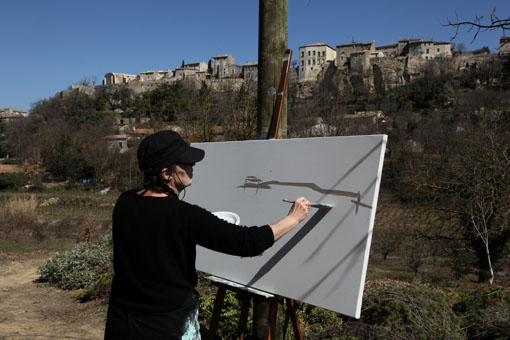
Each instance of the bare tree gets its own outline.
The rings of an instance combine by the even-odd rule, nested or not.
[[[455,235],[442,235],[442,238],[459,237],[465,242],[466,248],[476,256],[480,282],[487,281],[492,284],[495,277],[493,264],[503,257],[507,245],[510,241],[510,180],[508,173],[510,165],[509,122],[508,112],[497,110],[490,110],[489,112],[477,111],[460,120],[453,120],[449,117],[436,117],[443,120],[450,119],[449,125],[433,123],[421,127],[422,134],[416,136],[417,141],[423,146],[423,150],[415,160],[410,160],[403,181],[413,191],[411,195],[435,204],[439,209],[455,217],[460,223]],[[439,239],[438,233],[432,236]]]
[[[474,30],[473,42],[477,37],[480,32],[491,31],[499,29],[503,30],[503,35],[508,30],[510,30],[510,17],[503,18],[499,18],[496,14],[496,7],[492,11],[488,20],[481,16],[475,15],[474,19],[466,21],[460,20],[457,12],[455,20],[451,20],[447,18],[447,24],[440,24],[443,26],[455,27],[455,33],[452,40],[458,36],[459,30],[462,27],[468,27],[468,32]]]

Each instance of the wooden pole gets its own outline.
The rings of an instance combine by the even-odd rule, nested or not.
[[[288,34],[288,0],[259,0],[259,35],[258,58],[258,91],[257,114],[257,137],[262,138],[266,136],[270,126],[274,106],[276,101],[281,72],[281,66],[284,59],[287,48]],[[287,134],[287,102],[284,98],[284,102],[279,130],[279,134],[280,138],[286,138]]]

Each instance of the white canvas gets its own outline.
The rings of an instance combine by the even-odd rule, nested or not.
[[[192,144],[206,151],[205,159],[195,166],[192,186],[187,189],[185,200],[203,207],[210,211],[230,211],[239,215],[241,225],[261,225],[273,223],[285,216],[291,206],[282,199],[294,199],[300,196],[306,196],[310,201],[332,205],[331,209],[312,208],[308,218],[277,242],[261,256],[245,258],[226,255],[197,247],[197,269],[234,282],[359,318],[371,238],[375,215],[384,154],[387,137],[383,135],[363,136],[270,140]]]

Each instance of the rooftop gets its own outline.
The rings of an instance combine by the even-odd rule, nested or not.
[[[337,45],[337,49],[339,47],[358,46],[366,46],[364,45],[368,46],[372,45],[374,43],[373,41],[371,42],[354,43],[347,44],[343,44]]]
[[[385,45],[377,46],[376,49],[394,48],[395,48],[399,45],[397,44],[389,44]]]

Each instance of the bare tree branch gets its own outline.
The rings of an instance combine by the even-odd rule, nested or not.
[[[455,17],[457,17],[453,21],[447,18],[447,23],[441,23],[442,27],[443,26],[455,27],[455,33],[451,39],[454,40],[458,35],[460,27],[468,27],[468,32],[475,31],[472,41],[473,43],[480,32],[491,31],[498,29],[502,30],[504,35],[507,30],[510,30],[510,17],[505,18],[501,19],[496,14],[496,7],[492,11],[488,20],[484,20],[484,17],[482,16],[475,15],[474,19],[470,21],[461,21],[459,18],[457,11],[456,10]]]

